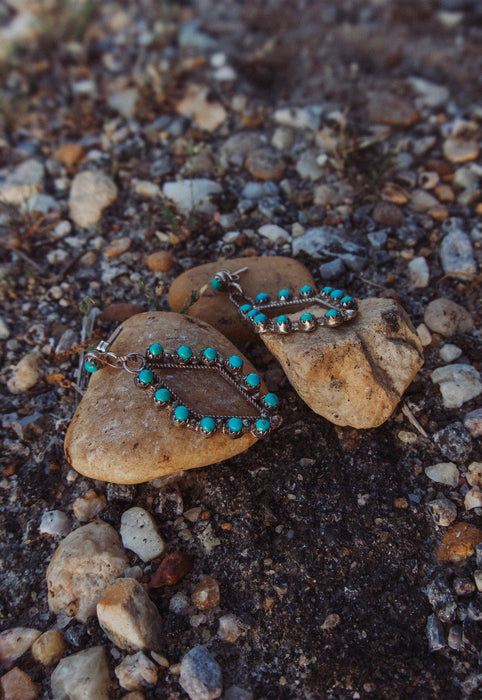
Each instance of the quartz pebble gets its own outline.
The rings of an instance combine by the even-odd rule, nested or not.
[[[204,646],[196,646],[187,653],[183,658],[181,662],[179,682],[184,691],[189,695],[190,700],[213,700],[221,696],[222,692],[222,676],[220,667],[214,658]]]
[[[219,619],[217,636],[223,641],[230,642],[235,642],[240,636],[243,633],[238,624],[236,615],[232,614],[222,615]]]
[[[32,352],[25,355],[17,364],[13,369],[13,373],[7,384],[9,391],[14,394],[21,394],[27,392],[37,384],[41,380],[40,361],[40,357],[36,352]]]
[[[474,410],[467,414],[464,420],[464,425],[469,431],[472,437],[475,438],[482,436],[482,407]]]
[[[69,199],[69,208],[70,218],[78,225],[82,227],[87,228],[97,223],[100,219],[105,208],[114,202],[117,198],[117,188],[114,182],[106,175],[100,171],[88,170],[77,174],[72,182]]]
[[[315,130],[319,128],[320,122],[320,110],[300,107],[286,107],[282,108],[278,108],[273,114],[273,120],[278,124],[296,129],[306,129]]]
[[[193,83],[188,83],[186,87],[186,93],[183,99],[177,103],[176,107],[178,112],[183,115],[191,115],[199,127],[207,131],[214,131],[223,124],[227,116],[227,112],[221,103],[210,98],[210,88],[206,86]]]
[[[455,650],[459,650],[463,648],[462,632],[462,628],[458,625],[452,625],[449,630],[447,638],[447,643],[450,648]]]
[[[459,347],[455,345],[450,343],[445,343],[440,349],[439,354],[441,359],[446,362],[452,362],[457,359],[462,355],[462,351]]]
[[[474,579],[476,587],[478,591],[482,591],[482,569],[477,569],[474,573]]]
[[[479,372],[473,366],[466,364],[452,364],[435,369],[430,375],[433,383],[439,385],[443,400],[443,403],[446,408],[459,408],[466,402],[481,394],[482,392],[482,385]]]
[[[457,229],[448,233],[443,239],[440,248],[440,256],[443,269],[446,276],[469,281],[475,277],[477,271],[477,267],[470,238],[466,233]]]
[[[100,625],[111,641],[118,647],[132,651],[151,649],[159,651],[161,646],[161,631],[162,623],[158,610],[145,591],[141,584],[132,578],[118,579],[106,588],[102,597],[97,604],[97,614]]]
[[[423,288],[428,286],[429,280],[429,270],[427,262],[424,257],[415,257],[408,265],[410,281],[414,288]]]
[[[461,422],[456,421],[433,434],[433,441],[443,455],[450,460],[456,462],[463,462],[470,454],[472,450],[472,441],[470,435]]]
[[[220,591],[218,582],[213,578],[209,576],[204,576],[196,586],[191,596],[192,603],[202,610],[209,610],[219,605],[220,601]]]
[[[145,562],[147,562],[161,555],[165,548],[164,542],[158,531],[154,518],[145,509],[138,507],[134,507],[122,513],[120,533],[124,547],[134,552]]]
[[[88,388],[68,429],[65,440],[65,450],[68,461],[77,471],[91,478],[117,483],[140,483],[164,475],[221,461],[241,452],[255,443],[256,438],[248,432],[234,441],[220,431],[207,440],[201,433],[172,424],[167,409],[156,407],[151,396],[138,387],[133,390],[132,375],[115,369],[104,368],[91,376]],[[149,312],[128,318],[111,349],[118,354],[134,352],[145,353],[145,349],[155,342],[161,342],[166,351],[173,352],[182,345],[189,346],[195,354],[208,347],[214,347],[221,356],[227,358],[240,352],[225,337],[206,324],[185,315],[166,312]],[[215,372],[187,372],[185,376],[173,375],[169,383],[189,404],[217,414],[243,415],[247,409],[245,400]],[[243,357],[243,371],[254,374],[255,368]]]
[[[103,493],[97,493],[94,489],[90,489],[82,496],[77,498],[72,505],[73,513],[79,522],[86,522],[96,518],[105,507],[107,502]]]
[[[121,687],[127,690],[135,690],[155,685],[157,682],[158,675],[156,666],[141,650],[135,654],[126,656],[120,664],[115,669],[115,674]]]
[[[38,697],[39,689],[25,672],[15,667],[0,677],[0,685],[2,692],[2,696],[3,700],[34,700]]]
[[[182,215],[187,216],[194,210],[199,212],[212,213],[215,207],[210,200],[210,196],[221,192],[222,188],[220,184],[205,178],[196,178],[192,179],[164,183],[163,188],[163,193],[166,198],[172,200],[178,210]]]
[[[101,521],[96,521],[75,529],[60,543],[49,564],[47,571],[48,597],[50,611],[56,614],[63,610],[70,616],[74,616],[84,623],[90,616],[95,614],[97,604],[109,583],[122,574],[129,565],[127,557],[117,533],[110,525]]]
[[[42,516],[39,528],[39,533],[60,537],[65,537],[70,532],[71,526],[69,518],[63,511],[55,510],[45,512]]]
[[[35,660],[45,666],[52,666],[58,663],[64,654],[66,646],[62,635],[59,631],[51,629],[45,632],[38,637],[32,646],[32,654]]]
[[[465,333],[470,331],[473,327],[474,323],[472,318],[466,309],[449,299],[445,298],[439,298],[429,303],[426,308],[424,315],[424,322],[431,331],[438,333],[446,337],[450,337],[456,333]]]
[[[95,646],[66,657],[59,662],[51,676],[51,685],[52,697],[57,699],[82,700],[90,699],[101,700],[109,700],[110,677],[105,652],[102,646]]]
[[[290,239],[289,233],[284,229],[274,224],[265,224],[258,229],[258,233],[262,236],[275,243],[279,240],[286,241]]]
[[[424,348],[431,344],[432,340],[431,334],[428,328],[425,324],[426,323],[422,323],[417,326],[416,331],[421,343]]]
[[[428,503],[428,506],[433,522],[442,527],[447,527],[453,523],[457,516],[457,509],[454,503],[448,499],[444,498],[438,498]]]
[[[466,522],[459,522],[451,526],[446,532],[436,555],[437,561],[443,564],[460,564],[474,554],[476,546],[482,542],[482,531]]]
[[[472,462],[468,467],[466,475],[466,479],[469,485],[472,486],[477,487],[482,489],[482,462]]]
[[[444,623],[452,621],[456,615],[457,607],[457,603],[453,593],[447,582],[446,578],[442,573],[438,573],[432,581],[426,586],[425,590],[429,603],[439,619]]]
[[[329,328],[321,327],[310,333],[296,333],[287,337],[276,334],[266,333],[263,337],[264,342],[280,363],[288,379],[302,399],[316,412],[337,425],[349,425],[356,428],[368,428],[380,425],[391,415],[404,391],[423,363],[421,344],[407,316],[401,307],[392,300],[368,298],[359,302],[359,314],[355,319],[333,331]],[[319,308],[312,306],[304,310],[319,314]],[[373,370],[373,360],[376,356],[378,365],[377,370]]]
[[[299,294],[301,286],[308,285],[315,288],[314,278],[302,263],[289,258],[274,256],[270,257],[238,258],[198,266],[183,273],[173,282],[169,291],[169,303],[172,311],[179,311],[187,306],[186,314],[207,322],[235,343],[245,342],[249,340],[259,340],[259,336],[254,333],[246,322],[242,320],[236,308],[229,302],[228,295],[224,292],[214,292],[210,283],[216,272],[224,269],[232,273],[247,266],[246,271],[241,274],[239,280],[247,296],[254,298],[258,292],[263,291],[275,298],[280,289],[287,288],[295,294]],[[207,289],[193,304],[188,305],[193,291],[198,292],[202,289]],[[260,279],[263,283],[260,290]]]
[[[33,628],[19,627],[4,630],[0,635],[0,663],[8,667],[12,664],[31,648],[36,639],[40,636],[41,632]]]
[[[482,507],[482,490],[477,486],[475,486],[465,493],[464,501],[465,509],[468,511],[473,509]]]
[[[21,205],[30,197],[40,191],[43,185],[44,175],[44,167],[42,163],[34,159],[28,159],[16,167],[14,171],[8,175],[4,183],[0,187],[0,202],[9,205]]]
[[[426,633],[430,652],[438,651],[446,646],[445,639],[444,629],[442,624],[434,613],[427,618]]]

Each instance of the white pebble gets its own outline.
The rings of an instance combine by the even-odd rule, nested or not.
[[[455,488],[458,484],[459,478],[459,471],[454,463],[450,462],[445,463],[438,463],[425,468],[425,472],[428,478],[435,482],[444,484]]]
[[[24,654],[41,634],[41,632],[35,629],[22,627],[15,627],[17,628],[8,629],[0,634],[0,662],[6,666],[10,665]]]
[[[84,495],[77,498],[72,505],[73,513],[79,522],[86,522],[95,519],[105,507],[107,502],[104,494],[99,494],[93,489],[89,489]]]
[[[473,462],[468,466],[468,470],[466,474],[466,479],[470,486],[482,488],[482,462]]]
[[[9,390],[14,394],[20,394],[25,392],[34,387],[40,381],[41,375],[39,366],[40,362],[39,356],[35,352],[31,352],[23,357],[14,368],[12,376],[7,384]]]
[[[417,326],[416,331],[421,343],[425,347],[431,344],[432,340],[432,336],[429,330],[425,323],[421,323]]]
[[[68,698],[72,700],[84,700],[88,698],[95,698],[95,700],[109,700],[110,677],[105,652],[102,646],[95,646],[80,652],[69,655],[61,660],[51,675],[51,684],[52,698]]]
[[[10,330],[7,324],[4,319],[0,316],[0,340],[5,340],[9,338],[10,336]]]
[[[475,486],[468,491],[465,495],[464,500],[464,504],[467,511],[468,511],[474,508],[478,508],[482,506],[482,492],[479,487]]]
[[[163,553],[165,546],[164,542],[157,530],[156,524],[152,516],[146,511],[139,507],[133,507],[123,513],[121,520],[121,524],[120,533],[124,547],[135,552],[145,563],[159,556]]]
[[[453,364],[438,368],[431,373],[432,383],[439,384],[444,406],[447,408],[459,408],[466,402],[474,398],[482,393],[482,386],[479,373],[473,366],[466,364]]]
[[[64,537],[69,533],[71,526],[69,518],[63,511],[57,510],[48,511],[43,514],[39,527],[39,533],[46,534],[53,536]]]
[[[115,669],[115,674],[122,688],[129,690],[139,690],[146,687],[157,684],[157,667],[141,650],[135,654],[126,656],[121,663]]]
[[[237,620],[236,615],[232,614],[228,614],[223,616],[219,618],[218,637],[222,640],[228,642],[234,642],[238,639],[241,634],[241,630],[238,624]]]
[[[409,270],[410,282],[414,288],[423,288],[428,286],[429,280],[429,269],[425,257],[417,257],[410,261],[408,266]]]
[[[446,362],[451,362],[459,358],[462,354],[462,350],[457,346],[455,344],[447,343],[440,348],[439,354],[441,359]]]
[[[265,224],[258,229],[258,233],[269,240],[275,243],[279,240],[288,241],[290,237],[289,233],[284,229],[274,224]]]
[[[482,570],[480,569],[479,569],[474,572],[474,580],[478,591],[482,591]]]

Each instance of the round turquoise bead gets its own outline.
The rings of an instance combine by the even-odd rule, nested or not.
[[[155,391],[154,397],[156,402],[165,404],[166,403],[170,400],[171,396],[170,391],[166,388],[161,388]]]
[[[266,323],[268,321],[268,317],[264,314],[263,313],[259,313],[253,318],[254,322],[258,325]]]
[[[239,307],[239,311],[244,314],[247,313],[253,309],[252,305],[248,304],[244,304]]]
[[[228,359],[228,363],[232,369],[239,369],[243,366],[243,361],[241,357],[237,355],[233,355]]]
[[[217,357],[217,352],[214,348],[210,347],[209,347],[205,349],[204,348],[203,355],[207,361],[214,361]]]
[[[260,434],[265,433],[269,430],[271,426],[270,422],[266,419],[261,418],[257,420],[256,421],[256,429]]]
[[[183,422],[187,420],[189,413],[188,408],[182,405],[178,405],[175,409],[174,414],[175,419],[180,422]]]
[[[291,291],[286,289],[283,289],[278,292],[278,298],[281,300],[291,299],[292,295]]]
[[[276,323],[282,325],[280,324],[286,323],[290,320],[289,319],[286,315],[281,315],[277,317],[276,317],[275,321]]]
[[[338,311],[334,309],[329,309],[331,310],[326,311],[325,316],[329,318],[334,318],[340,315]]]
[[[256,300],[258,302],[265,302],[269,301],[270,298],[268,294],[263,292],[262,292],[258,294],[257,293]]]
[[[326,295],[330,294],[330,293],[333,289],[333,288],[329,286],[322,288],[322,294]]]
[[[219,278],[215,277],[213,279],[212,277],[211,284],[212,288],[216,291],[220,291],[221,290],[223,286],[222,282]]]
[[[191,358],[193,353],[192,352],[191,347],[183,345],[185,346],[180,346],[177,351],[178,357],[183,360],[187,360]]]
[[[341,299],[341,303],[344,304],[348,304],[353,302],[354,300],[355,299],[351,296],[345,296]]]
[[[258,309],[251,309],[251,310],[247,312],[247,317],[249,318],[253,318],[259,313]]]
[[[159,343],[155,343],[150,346],[148,350],[151,355],[154,356],[158,356],[162,355],[163,351],[163,347]]]
[[[147,385],[151,383],[154,377],[152,370],[144,369],[140,371],[138,375],[138,379],[141,384]]]
[[[303,322],[309,322],[313,320],[314,319],[314,315],[312,313],[308,312],[305,312],[307,313],[303,313],[300,317],[300,320]]]
[[[84,367],[87,372],[92,373],[96,372],[98,369],[98,367],[93,360],[89,359],[87,359],[84,364]]]
[[[335,299],[340,299],[343,297],[344,293],[342,290],[336,289],[330,293],[330,298]]]
[[[309,285],[305,285],[301,287],[300,292],[303,295],[309,295],[313,293],[314,292],[313,288]]]
[[[246,376],[246,381],[248,385],[252,388],[258,387],[260,384],[260,376],[255,373],[251,373]]]
[[[264,396],[264,404],[270,408],[273,408],[277,406],[279,401],[277,395],[273,393],[269,393]]]
[[[238,433],[242,431],[243,427],[243,423],[241,419],[236,417],[232,417],[234,418],[230,418],[228,422],[228,426],[229,430],[233,433]]]
[[[210,417],[205,417],[200,420],[200,426],[202,431],[207,434],[211,433],[215,430],[216,424],[214,419]]]

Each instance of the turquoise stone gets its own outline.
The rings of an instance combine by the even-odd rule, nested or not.
[[[153,356],[157,356],[162,355],[163,351],[163,346],[158,343],[153,343],[149,348],[149,353]]]
[[[266,323],[268,321],[268,317],[264,314],[263,313],[259,313],[253,318],[254,322],[258,325]]]
[[[243,423],[241,419],[236,417],[232,417],[234,418],[230,418],[228,422],[228,426],[229,430],[233,433],[238,433],[242,431],[243,427]]]
[[[203,352],[204,357],[209,361],[214,361],[217,357],[217,352],[214,348],[210,347],[207,347]]]
[[[223,285],[221,280],[219,278],[215,277],[213,279],[212,277],[211,284],[212,288],[216,291],[218,291],[222,290]]]
[[[212,433],[214,430],[216,426],[215,420],[213,418],[209,417],[205,417],[200,420],[200,426],[202,431],[206,433]]]
[[[251,373],[246,376],[246,381],[249,386],[253,388],[258,387],[260,384],[260,376],[255,373]]]
[[[256,428],[259,433],[265,433],[269,430],[271,426],[269,421],[267,419],[261,418],[257,420],[256,421]]]
[[[331,310],[326,311],[325,316],[329,318],[334,318],[340,315],[338,311],[334,309],[329,309]]]
[[[327,295],[333,290],[333,288],[329,286],[322,288],[322,294]]]
[[[241,368],[243,364],[243,360],[240,356],[236,355],[232,355],[228,360],[228,364],[234,369],[239,369]]]
[[[309,295],[313,293],[314,292],[313,288],[309,285],[305,285],[301,287],[300,292],[303,295]]]
[[[178,357],[183,360],[187,360],[191,358],[193,353],[192,352],[191,347],[183,345],[185,346],[180,346],[177,351]]]
[[[279,401],[277,395],[273,393],[269,393],[264,396],[264,401],[265,405],[271,408],[273,408],[277,406]]]
[[[140,371],[138,375],[138,379],[141,384],[147,385],[151,383],[153,379],[154,376],[152,371],[147,369],[144,369]]]
[[[278,298],[281,300],[291,299],[292,295],[291,291],[286,289],[283,289],[278,292]]]
[[[97,372],[98,368],[94,361],[90,359],[87,359],[84,364],[84,367],[87,372],[92,373]]]
[[[306,323],[311,321],[314,319],[314,315],[312,313],[308,312],[301,314],[300,319],[301,321]]]
[[[330,293],[330,297],[333,299],[340,299],[343,297],[344,293],[342,290],[336,289]]]
[[[244,314],[247,313],[252,310],[253,307],[249,304],[244,304],[239,307],[239,311]]]
[[[175,419],[178,421],[183,422],[187,420],[189,413],[188,408],[182,405],[178,405],[175,409],[174,414]]]
[[[355,299],[351,296],[345,296],[341,299],[341,303],[344,304],[348,304],[353,302],[354,300]]]
[[[161,403],[166,403],[170,400],[171,396],[170,391],[166,388],[161,388],[157,390],[156,391],[154,395],[155,401]]]
[[[247,313],[247,317],[249,318],[253,318],[254,317],[259,313],[258,309],[252,309]]]
[[[289,319],[286,315],[281,315],[277,317],[276,316],[275,322],[278,324],[288,323]]]
[[[257,293],[256,300],[258,302],[265,302],[269,301],[270,298],[268,294],[263,292],[262,292],[258,294]]]

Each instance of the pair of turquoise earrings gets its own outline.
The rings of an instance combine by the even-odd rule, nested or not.
[[[261,377],[255,373],[243,373],[243,359],[238,354],[225,358],[213,347],[204,348],[200,353],[196,353],[187,345],[180,345],[174,353],[167,352],[159,342],[152,343],[143,354],[134,352],[119,356],[109,349],[123,327],[119,326],[107,341],[100,341],[94,350],[87,353],[84,366],[88,373],[93,373],[106,366],[124,370],[134,375],[135,385],[149,393],[155,407],[167,409],[174,425],[189,428],[206,437],[210,437],[219,432],[235,440],[248,432],[257,438],[266,436],[283,422],[277,411],[279,398],[273,392],[261,393]],[[255,300],[249,299],[238,282],[239,276],[246,268],[233,273],[224,270],[216,273],[212,280],[212,287],[217,291],[228,291],[230,300],[235,304],[241,316],[258,332],[292,333],[298,331],[312,331],[321,326],[337,326],[353,318],[357,312],[356,301],[342,291],[326,287],[318,293],[312,287],[302,286],[299,297],[294,297],[289,290],[281,290],[274,302],[264,293],[258,294]],[[258,415],[207,415],[195,408],[188,407],[162,377],[163,371],[170,369],[185,369],[216,372],[242,396],[256,411]],[[264,312],[307,303],[319,303],[327,309],[322,316],[306,312],[298,320],[292,321],[283,314],[272,319]]]

